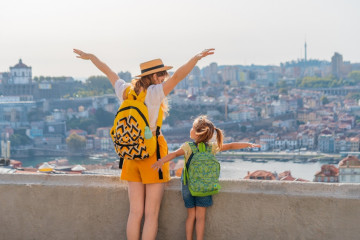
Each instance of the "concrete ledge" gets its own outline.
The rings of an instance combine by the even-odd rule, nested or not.
[[[206,239],[357,239],[359,234],[360,208],[360,184],[336,184],[266,181],[239,180],[221,180],[222,190],[220,194],[214,196],[214,205],[207,210]],[[0,181],[0,236],[7,236],[3,239],[126,239],[126,224],[129,208],[126,182],[120,181],[118,177],[108,176],[80,175],[28,175],[0,174]],[[158,239],[185,239],[185,230],[186,210],[183,204],[180,187],[180,180],[176,178],[167,184],[159,219],[159,228]]]

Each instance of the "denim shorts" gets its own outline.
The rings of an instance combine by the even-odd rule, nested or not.
[[[198,197],[192,196],[190,191],[188,187],[188,185],[184,185],[182,181],[182,195],[185,205],[186,208],[203,207],[209,207],[213,205],[212,196]]]

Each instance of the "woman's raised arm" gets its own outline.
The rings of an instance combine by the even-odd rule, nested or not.
[[[206,49],[189,60],[187,63],[182,66],[177,70],[175,72],[171,77],[171,78],[164,82],[163,85],[163,89],[165,96],[169,94],[181,80],[183,80],[191,71],[195,66],[199,60],[209,55],[215,54],[214,53],[215,48],[210,48],[212,49]]]
[[[75,57],[80,58],[86,60],[91,60],[92,63],[102,72],[107,76],[114,88],[115,85],[115,83],[119,78],[119,76],[104,63],[98,59],[95,55],[90,53],[86,53],[78,49],[73,49],[73,52],[78,55]]]

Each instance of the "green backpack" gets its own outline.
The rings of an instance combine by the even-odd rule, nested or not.
[[[203,143],[199,143],[197,148],[195,143],[191,142],[187,142],[191,148],[192,152],[188,159],[184,168],[184,175],[183,180],[185,185],[187,184],[192,196],[200,196],[200,197],[212,195],[218,193],[221,188],[219,182],[220,168],[220,164],[212,152],[211,146],[207,146]]]

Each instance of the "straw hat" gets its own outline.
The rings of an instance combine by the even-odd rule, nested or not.
[[[164,66],[164,65],[161,59],[155,59],[150,61],[142,63],[140,65],[141,74],[135,77],[140,77],[152,74],[154,73],[168,70],[172,68],[172,66]]]

